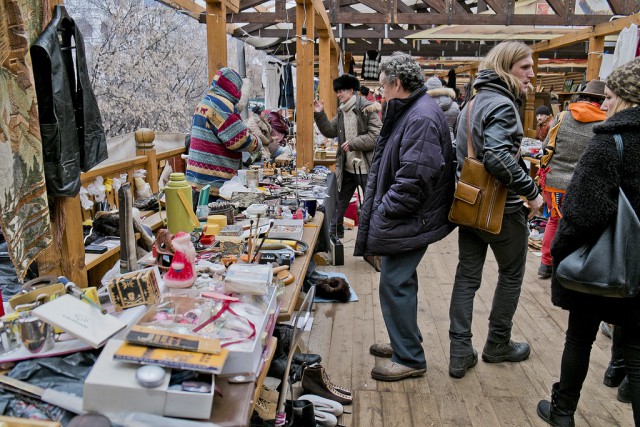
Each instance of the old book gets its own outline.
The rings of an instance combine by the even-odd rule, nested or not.
[[[82,341],[96,348],[100,347],[112,336],[127,326],[127,322],[108,314],[103,314],[100,308],[82,301],[76,297],[67,294],[57,298],[38,307],[33,310],[33,314],[40,319],[67,332]]]
[[[196,335],[180,334],[165,330],[137,325],[134,325],[126,337],[126,341],[130,343],[145,346],[163,348],[181,350],[211,354],[219,354],[221,351],[220,341],[217,339],[204,337]]]
[[[153,364],[165,367],[198,371],[216,374],[221,372],[228,354],[228,349],[221,349],[220,354],[210,354],[179,350],[142,346],[125,343],[118,348],[114,354],[114,359],[142,364]]]

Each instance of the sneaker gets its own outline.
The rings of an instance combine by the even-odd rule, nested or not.
[[[449,366],[449,376],[456,378],[461,378],[465,376],[467,370],[477,365],[478,360],[478,356],[477,352],[474,348],[472,354],[465,356],[451,356]]]
[[[551,277],[552,273],[552,267],[541,263],[539,267],[537,272],[538,276],[542,279],[547,279]]]
[[[378,343],[370,346],[369,350],[371,354],[378,357],[391,358],[393,354],[393,350],[390,343],[384,343],[378,344]]]
[[[506,343],[502,343],[498,344],[490,342],[486,343],[483,350],[482,357],[483,361],[490,363],[513,362],[520,362],[526,360],[530,354],[530,348],[528,344],[524,342],[518,343],[510,340]]]
[[[406,378],[422,376],[426,373],[426,368],[417,369],[398,364],[390,360],[381,366],[376,366],[372,369],[371,374],[372,378],[381,381],[398,381]]]
[[[603,334],[604,335],[609,338],[612,338],[613,332],[613,325],[605,322],[603,320],[600,325],[600,330]]]

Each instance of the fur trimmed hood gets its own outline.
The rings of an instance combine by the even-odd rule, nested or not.
[[[441,96],[447,96],[454,100],[456,99],[455,92],[452,88],[445,87],[441,87],[439,88],[431,89],[426,92],[432,97],[435,98]]]

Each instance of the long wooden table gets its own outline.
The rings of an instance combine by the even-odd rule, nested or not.
[[[216,385],[223,395],[214,397],[211,420],[222,427],[245,427],[249,425],[250,418],[253,412],[254,405],[258,398],[275,350],[277,340],[271,336],[266,352],[266,356],[260,372],[255,381],[251,381],[240,383],[234,383],[224,378],[216,377]],[[281,309],[278,318],[278,322],[290,320],[298,304],[299,297],[309,264],[313,256],[313,252],[321,230],[324,217],[323,212],[317,212],[315,218],[305,224],[302,239],[309,247],[308,251],[302,256],[296,258],[289,269],[296,275],[293,283],[285,287],[285,291],[280,304]]]

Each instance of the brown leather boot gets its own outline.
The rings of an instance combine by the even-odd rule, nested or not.
[[[302,375],[302,387],[305,393],[317,395],[340,403],[344,405],[351,404],[352,400],[351,391],[345,388],[334,385],[324,369],[321,365],[313,365],[305,368]]]

